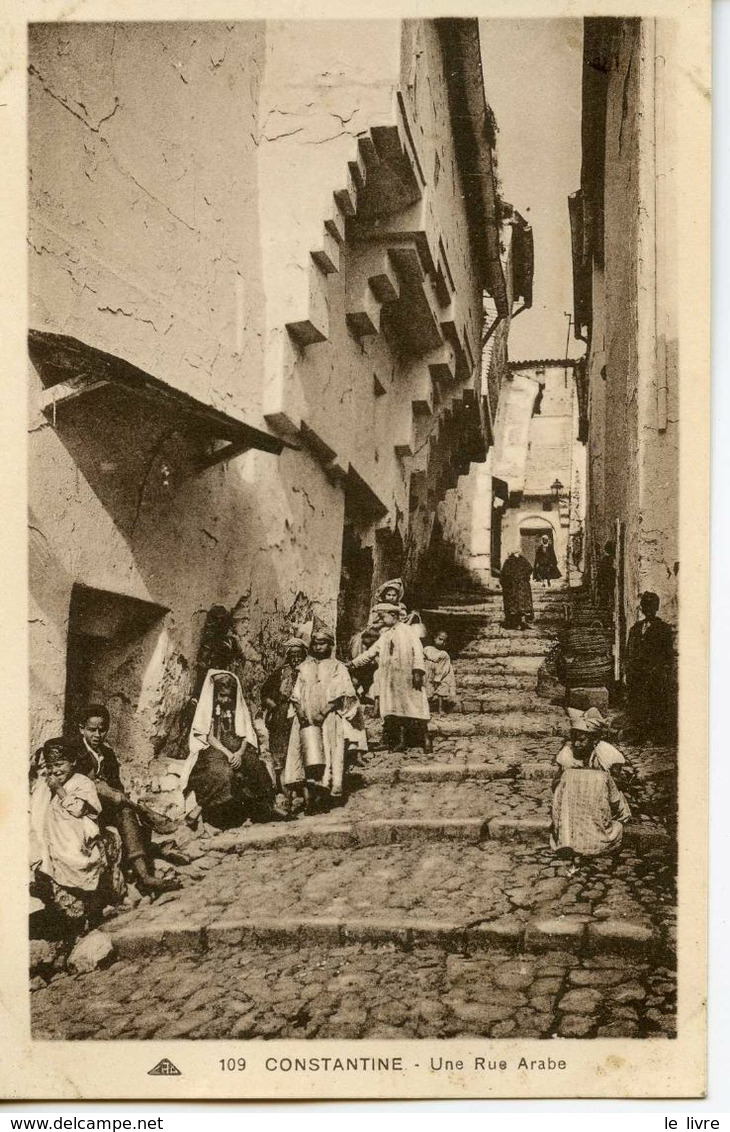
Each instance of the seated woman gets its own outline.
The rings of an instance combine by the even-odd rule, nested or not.
[[[205,822],[219,829],[226,829],[240,826],[249,818],[254,821],[274,820],[279,816],[274,808],[274,785],[258,753],[258,741],[238,678],[226,670],[210,670],[206,675],[193,720],[189,741],[190,751],[186,788],[194,791]]]
[[[555,780],[552,808],[553,828],[550,845],[559,855],[573,858],[574,864],[580,856],[597,856],[617,851],[621,846],[624,824],[631,818],[628,803],[614,781],[609,768],[616,763],[609,754],[616,749],[599,741],[601,725],[595,715],[596,709],[589,709],[588,713],[575,712],[571,717],[571,739],[558,756],[559,772]],[[604,755],[608,765],[604,765]]]
[[[284,769],[292,724],[292,718],[290,712],[290,697],[296,682],[300,666],[307,658],[307,647],[302,639],[295,637],[285,642],[284,649],[284,663],[273,671],[263,682],[260,693],[262,706],[264,710],[264,721],[269,735],[269,749],[276,779],[277,792],[282,793],[282,774]]]
[[[35,873],[34,891],[46,904],[52,934],[71,938],[100,922],[105,904],[121,902],[127,892],[120,866],[122,851],[120,834],[113,828],[100,829],[99,819],[103,806],[93,781],[77,771],[77,753],[73,746],[62,738],[54,738],[44,744],[36,761],[37,775],[31,796],[30,814],[31,834],[31,867]]]

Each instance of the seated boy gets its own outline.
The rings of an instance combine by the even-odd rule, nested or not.
[[[79,736],[77,769],[93,781],[101,802],[101,822],[118,828],[122,842],[124,862],[130,865],[140,889],[146,893],[158,893],[179,889],[180,881],[176,878],[162,878],[155,876],[151,841],[143,807],[134,802],[125,792],[122,784],[119,765],[115,752],[105,743],[111,721],[107,708],[100,704],[91,704],[79,715]]]

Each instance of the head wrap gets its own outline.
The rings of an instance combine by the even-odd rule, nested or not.
[[[599,732],[604,728],[608,726],[608,722],[602,715],[598,709],[593,706],[585,711],[570,707],[567,709],[570,720],[570,724],[571,730],[588,733],[594,733]]]
[[[401,578],[395,578],[383,583],[376,589],[375,596],[376,602],[382,601],[384,593],[389,589],[394,589],[397,593],[397,601],[401,602],[404,595],[404,585]]]
[[[234,724],[236,734],[250,745],[257,747],[258,741],[238,677],[228,671],[211,669],[206,675],[194,716],[189,737],[189,746],[191,754],[197,759],[199,752],[208,746],[208,737],[212,727],[214,707],[214,687],[223,677],[227,677],[235,685],[236,697]],[[193,762],[188,772],[192,770]]]
[[[383,613],[397,615],[395,616],[400,616],[401,610],[400,606],[385,602],[380,602],[374,606],[372,610],[373,613]]]
[[[315,625],[312,632],[312,641],[316,638],[323,639],[333,644],[335,640],[334,634],[331,630],[321,623]]]
[[[284,644],[284,652],[285,654],[296,648],[302,648],[307,650],[307,644],[299,637],[290,637]]]

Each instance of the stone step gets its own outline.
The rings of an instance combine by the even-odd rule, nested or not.
[[[458,702],[458,709],[462,714],[477,713],[509,713],[517,710],[528,715],[556,714],[556,706],[549,701],[540,698],[534,691],[516,690],[508,690],[503,694],[493,688],[484,688],[478,683],[470,688],[461,687],[461,698]]]
[[[442,624],[448,632],[450,627],[459,628],[462,624],[467,625],[472,622],[486,626],[491,625],[502,628],[504,632],[514,632],[503,629],[504,613],[501,608],[486,608],[482,606],[462,608],[453,607],[423,611],[427,621]],[[537,609],[532,624],[539,629],[546,631],[558,631],[566,625],[565,619],[557,613]]]
[[[457,592],[440,594],[437,602],[432,603],[431,608],[438,608],[451,607],[458,608],[468,606],[503,607],[503,595],[501,591],[484,592],[474,591],[455,591]],[[548,590],[541,587],[532,587],[532,594],[533,605],[549,606],[547,605],[566,606],[583,605],[566,589],[552,589]]]
[[[465,714],[501,713],[519,710],[529,714],[555,713],[556,707],[548,700],[541,699],[535,692],[533,687],[529,691],[513,689],[502,695],[492,686],[483,687],[478,678],[474,685],[464,687],[460,681],[458,690],[460,694],[459,698],[448,703],[448,710],[440,715],[435,712],[432,716],[434,720],[444,717],[448,718]]]
[[[431,944],[453,951],[502,947],[531,951],[555,947],[570,951],[642,953],[659,944],[667,907],[654,860],[623,850],[622,863],[599,861],[577,879],[542,846],[518,841],[508,844],[442,833],[437,841],[418,833],[424,822],[360,823],[369,838],[392,837],[390,841],[336,843],[329,830],[312,818],[309,831],[301,821],[275,841],[257,829],[237,831],[211,838],[204,875],[196,883],[145,908],[120,915],[105,925],[120,956],[137,957],[164,950],[174,953],[205,950],[226,942],[244,948],[275,944],[295,948],[307,943],[335,945],[358,942],[394,943],[405,948]],[[459,826],[469,828],[467,818]]]
[[[429,733],[435,737],[452,737],[504,735],[523,736],[548,736],[565,733],[566,724],[565,713],[559,709],[553,708],[549,711],[532,713],[526,711],[465,713],[450,715],[434,715],[429,723]]]
[[[459,657],[479,656],[487,659],[491,658],[500,659],[514,659],[520,657],[538,657],[543,658],[551,649],[554,642],[548,638],[535,636],[530,637],[520,634],[515,634],[506,639],[488,639],[477,637],[459,650]]]
[[[454,661],[454,667],[457,674],[462,671],[483,672],[491,674],[520,675],[531,675],[535,686],[538,671],[544,660],[546,654],[504,656],[484,655],[477,649],[460,654]]]
[[[534,675],[530,673],[492,673],[476,659],[467,657],[454,659],[454,668],[457,675],[457,685],[460,689],[474,687],[504,691],[511,689],[526,694],[536,691],[536,680]]]
[[[63,975],[30,996],[34,1040],[62,1040],[289,1039],[370,1040],[448,1038],[675,1037],[675,981],[672,968],[636,958],[581,955],[559,946],[537,953],[512,954],[505,946],[478,950],[474,936],[467,955],[422,942],[411,929],[410,947],[359,943],[306,944],[307,928],[302,924],[297,946],[283,947],[260,938],[255,949],[240,947],[244,927],[212,931],[207,950],[189,954],[144,954],[141,960],[116,958],[108,968],[79,976]]]

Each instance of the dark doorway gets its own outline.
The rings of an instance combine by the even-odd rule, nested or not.
[[[508,485],[504,480],[492,477],[492,498],[490,536],[490,568],[493,576],[498,576],[501,570],[502,558],[502,528],[504,513],[509,503],[509,492]]]
[[[345,504],[340,581],[337,612],[337,654],[342,659],[349,659],[351,637],[366,625],[370,610],[374,565],[372,545],[375,538],[374,525],[383,515],[386,509],[368,486],[351,468],[345,484]]]
[[[68,630],[64,727],[70,735],[75,731],[77,717],[86,704],[100,700],[106,703],[111,697],[113,677],[129,660],[132,651],[140,651],[144,636],[169,611],[161,606],[127,596],[75,584],[72,589]]]
[[[373,566],[372,552],[370,548],[361,546],[357,529],[354,525],[346,523],[343,534],[342,560],[338,608],[337,637],[339,655],[344,659],[350,659],[349,642],[353,636],[367,624],[370,606]]]
[[[537,546],[543,536],[547,536],[554,549],[554,536],[552,528],[546,524],[545,526],[526,524],[520,528],[520,537],[521,553],[529,562],[534,563]]]

